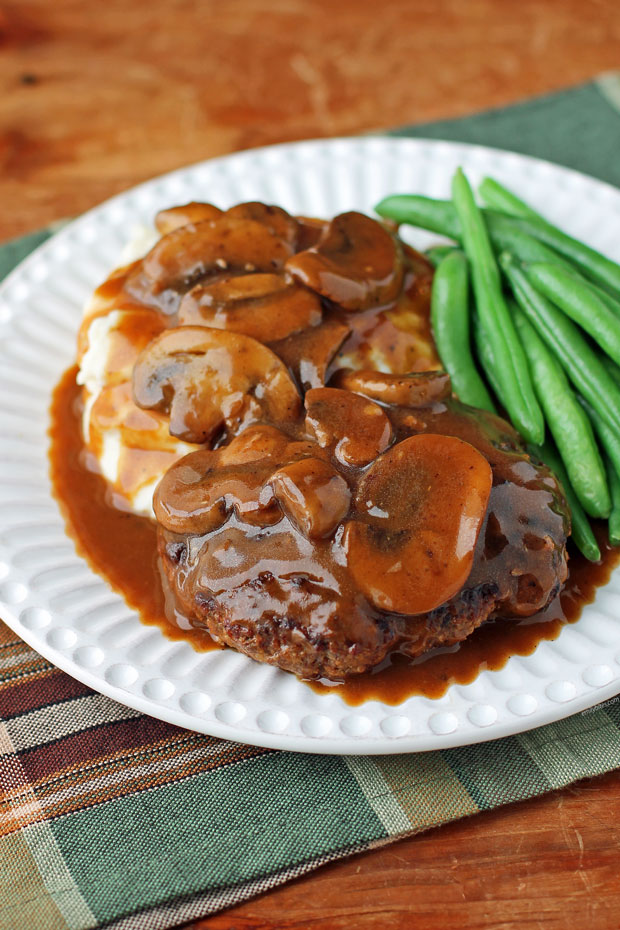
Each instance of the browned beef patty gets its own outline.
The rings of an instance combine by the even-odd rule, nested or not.
[[[205,627],[215,639],[261,661],[278,666],[305,678],[339,680],[374,668],[395,648],[414,656],[462,641],[488,618],[529,616],[544,608],[564,583],[567,572],[565,544],[569,523],[565,501],[552,473],[545,466],[529,459],[513,430],[499,418],[470,409],[451,400],[433,404],[417,417],[416,428],[461,438],[477,448],[491,465],[494,480],[484,521],[475,548],[473,566],[465,584],[455,595],[429,612],[412,615],[381,610],[371,603],[352,579],[341,525],[328,538],[309,540],[284,513],[269,518],[270,523],[249,523],[232,508],[218,527],[205,533],[177,533],[160,526],[159,537],[162,568],[178,609],[197,627]],[[386,405],[397,442],[410,433],[411,410]],[[353,490],[365,469],[339,468]],[[404,500],[409,488],[401,487]]]

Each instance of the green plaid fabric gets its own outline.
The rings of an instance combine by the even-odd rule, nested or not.
[[[287,753],[239,745],[192,733],[140,714],[95,693],[52,666],[0,623],[0,930],[78,930],[106,926],[126,930],[170,927],[217,911],[334,860],[464,816],[543,793],[620,766],[620,699],[526,734],[469,747],[425,754],[341,758]],[[620,77],[608,76],[592,84],[514,107],[462,120],[396,131],[401,134],[474,141],[546,157],[620,185]],[[0,249],[0,274],[4,274],[51,233],[41,232]]]

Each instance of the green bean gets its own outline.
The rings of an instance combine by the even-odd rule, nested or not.
[[[522,230],[512,218],[489,211],[483,211],[494,248],[498,253],[504,250],[511,252],[523,263],[546,262],[561,266],[585,287],[591,289],[616,317],[620,318],[620,301],[615,298],[602,288],[582,275],[577,268],[542,242]]]
[[[500,212],[513,216],[537,216],[536,212],[512,192],[503,186],[501,183],[490,177],[485,177],[479,186],[478,190],[480,195],[487,206]]]
[[[455,209],[451,201],[439,200],[420,195],[398,194],[385,197],[375,208],[375,212],[384,217],[400,223],[406,223],[455,239],[460,239],[460,226]]]
[[[484,220],[474,200],[470,186],[461,169],[457,169],[453,179],[452,188],[455,207],[461,224],[464,249],[470,264],[470,269],[477,310],[497,364],[496,375],[500,389],[499,398],[516,428],[529,442],[540,443],[544,437],[544,419],[532,385],[526,358],[515,331],[513,323],[503,297],[500,274],[489,240]]]
[[[538,333],[559,360],[572,383],[597,411],[603,420],[612,428],[620,432],[620,389],[576,325],[533,287],[522,269],[509,253],[501,253],[500,264],[507,277],[519,305]]]
[[[620,477],[608,458],[606,461],[607,466],[608,480],[611,494],[612,504],[612,509],[609,517],[608,528],[608,534],[609,540],[612,546],[620,546]]]
[[[600,560],[601,554],[595,537],[586,515],[582,508],[569,480],[560,458],[556,451],[548,441],[543,446],[535,447],[535,451],[539,458],[551,468],[562,485],[571,514],[572,530],[572,537],[577,547],[587,559],[594,562]]]
[[[610,428],[601,418],[598,413],[590,403],[582,397],[578,397],[579,402],[590,419],[601,444],[607,456],[611,461],[619,476],[620,476],[620,433],[614,429]]]
[[[558,264],[578,275],[578,272],[565,259],[546,245],[520,229],[515,219],[486,209],[483,213],[488,224],[494,248],[498,253],[504,250],[512,252],[523,262],[546,262]]]
[[[615,297],[620,298],[620,265],[562,231],[548,221],[496,181],[485,179],[480,188],[481,195],[487,203],[517,218],[521,229],[548,245],[571,261],[588,277],[607,288]]]
[[[601,353],[600,358],[601,362],[616,385],[620,388],[620,367],[607,356]]]
[[[393,195],[381,201],[375,208],[378,214],[393,220],[422,228],[440,234],[457,241],[461,240],[461,225],[452,203],[444,200],[437,200],[420,195]],[[568,268],[572,267],[567,261],[536,238],[523,232],[517,225],[515,219],[491,210],[482,210],[491,241],[496,252],[507,250],[513,253],[523,262],[554,261]]]
[[[549,262],[558,264],[570,271],[583,282],[587,280],[569,261],[532,234],[527,226],[521,223],[522,217],[509,216],[491,209],[482,209],[493,248],[497,253],[506,250],[512,253],[522,262]],[[375,209],[380,215],[441,234],[458,242],[461,237],[460,222],[450,201],[436,200],[420,195],[393,195],[380,202]],[[620,302],[590,281],[599,296],[620,317]],[[446,249],[450,246],[442,246],[437,248]]]
[[[463,403],[495,412],[492,400],[475,366],[470,348],[468,292],[468,269],[466,256],[459,250],[453,250],[440,262],[433,279],[431,301],[431,320],[434,338],[441,361],[451,378],[453,390]]]
[[[614,430],[610,429],[593,408],[582,397],[578,397],[578,401],[589,417],[599,438],[600,443],[605,451],[606,466],[612,507],[609,517],[608,533],[611,545],[620,545],[620,435]]]
[[[473,318],[474,342],[478,358],[486,376],[488,382],[491,386],[495,394],[499,397],[500,393],[499,382],[496,373],[496,362],[493,355],[490,343],[484,331],[478,314],[474,313]]]
[[[453,252],[457,250],[457,247],[453,245],[439,245],[427,249],[425,253],[426,258],[430,261],[433,266],[437,267],[443,259]]]
[[[592,517],[605,518],[609,515],[611,504],[604,467],[594,436],[591,424],[572,391],[562,367],[548,349],[518,306],[513,309],[514,321],[528,360],[534,386],[548,425],[568,474],[570,482],[584,510]]]
[[[588,285],[591,289],[606,305],[617,318],[620,318],[620,300],[618,300],[596,284],[591,281],[587,281]],[[575,276],[579,277],[582,280],[584,280],[577,271],[573,269]]]
[[[556,264],[546,263],[531,263],[524,266],[525,273],[532,284],[538,290],[585,330],[613,360],[620,364],[620,321],[586,283]]]
[[[582,286],[586,287],[598,297],[619,320],[620,318],[620,301],[615,298],[597,284],[586,278],[573,266],[561,259],[549,249],[543,245],[543,249],[548,253],[548,257],[544,259],[542,258],[529,259],[518,256],[522,262],[527,263],[531,261],[550,261],[555,264],[561,264],[572,276],[576,280],[581,282]],[[520,233],[514,232],[513,239],[517,241],[518,237],[531,238],[524,233]],[[522,253],[528,251],[533,255],[535,250],[523,248]],[[508,249],[516,254],[516,249]],[[539,247],[543,243],[537,243]]]

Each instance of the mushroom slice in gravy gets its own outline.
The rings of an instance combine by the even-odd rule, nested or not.
[[[399,374],[363,370],[359,371],[348,371],[340,370],[334,376],[331,383],[337,386],[384,403],[410,407],[423,407],[446,399],[451,393],[450,377],[445,371],[428,371]]]
[[[155,227],[162,236],[182,226],[217,219],[223,215],[223,211],[211,204],[200,202],[191,202],[185,205],[160,210],[155,217]]]
[[[200,280],[226,272],[280,272],[292,252],[291,247],[268,227],[251,219],[242,219],[223,215],[216,219],[187,224],[173,229],[161,238],[127,279],[126,290],[134,299],[159,308],[168,313],[175,313],[183,293]]]
[[[310,288],[347,310],[356,311],[387,304],[396,300],[403,282],[404,267],[401,247],[394,236],[379,223],[357,212],[350,212],[338,216],[330,223],[317,245],[290,258],[286,266],[291,273]]]
[[[306,428],[322,448],[330,448],[337,459],[344,465],[363,466],[370,464],[378,455],[386,450],[392,440],[392,430],[390,422],[384,410],[376,403],[352,392],[329,387],[313,389],[305,394],[306,417],[305,422]]]
[[[359,484],[356,501],[362,515],[347,524],[345,541],[350,569],[356,581],[374,606],[382,610],[413,615],[429,612],[447,601],[463,587],[471,571],[476,544],[485,516],[492,484],[492,470],[486,459],[471,445],[453,437],[427,433],[405,439],[377,459]]]
[[[283,274],[267,273],[257,273],[224,278],[208,284],[198,284],[183,297],[179,306],[178,320],[181,325],[196,324],[248,335],[262,342],[283,339],[295,333],[320,324],[322,317],[322,306],[317,295]]]
[[[166,331],[155,339],[140,353],[133,370],[133,386],[134,398],[139,407],[166,412],[170,415],[169,429],[171,434],[187,442],[203,443],[211,441],[225,426],[232,434],[242,426],[265,417],[276,422],[292,421],[301,407],[299,394],[284,365],[270,349],[250,337],[241,334],[195,326],[186,326]]]

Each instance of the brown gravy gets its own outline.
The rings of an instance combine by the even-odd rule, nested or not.
[[[150,521],[112,506],[106,482],[100,475],[88,469],[80,427],[81,388],[76,385],[77,366],[66,372],[54,392],[51,409],[51,475],[55,493],[78,552],[123,595],[128,604],[138,611],[144,623],[158,625],[167,637],[174,640],[189,640],[198,651],[219,648],[205,632],[176,625],[167,619],[157,559],[155,526]],[[530,655],[540,641],[556,639],[564,624],[578,619],[583,606],[594,599],[596,588],[606,583],[612,570],[620,560],[620,550],[609,547],[603,524],[597,529],[602,555],[601,563],[592,564],[576,553],[571,554],[569,577],[562,592],[545,611],[525,620],[488,622],[462,643],[445,651],[437,650],[415,660],[393,653],[386,662],[372,673],[353,678],[343,684],[309,682],[314,690],[322,693],[337,691],[348,704],[356,705],[372,698],[394,705],[417,693],[436,698],[441,696],[452,683],[466,684],[474,680],[481,670],[499,670],[512,655]]]

